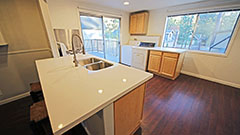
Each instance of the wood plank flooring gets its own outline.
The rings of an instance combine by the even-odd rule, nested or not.
[[[156,76],[148,82],[146,92],[144,111],[143,121],[141,126],[143,135],[240,135],[240,90],[238,89],[208,81],[184,75],[182,75],[175,81],[173,81]]]
[[[156,76],[147,83],[146,95],[145,100],[143,119],[141,127],[142,135],[240,135],[240,89],[238,89],[200,79],[184,75],[180,75],[175,81]],[[32,102],[31,98],[27,97],[11,103],[0,106],[0,134],[5,135],[32,135],[31,131],[29,127],[29,106]]]
[[[3,105],[0,106],[0,134],[3,135],[31,135],[32,133],[32,132],[29,125],[30,123],[29,111],[29,107],[32,103],[32,101],[31,97],[27,97],[22,99]]]

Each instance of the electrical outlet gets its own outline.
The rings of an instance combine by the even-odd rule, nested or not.
[[[0,96],[3,95],[2,91],[0,89]]]

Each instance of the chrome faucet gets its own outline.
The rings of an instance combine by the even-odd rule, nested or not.
[[[81,53],[85,54],[85,51],[83,42],[80,36],[81,35],[76,34],[72,34],[72,49],[74,57],[73,59],[75,59],[73,61],[75,65],[75,67],[78,67],[78,63],[76,55],[77,52],[83,52]],[[75,48],[74,41],[73,40],[75,36],[79,38],[81,47],[82,47],[82,51],[80,50],[76,50]]]

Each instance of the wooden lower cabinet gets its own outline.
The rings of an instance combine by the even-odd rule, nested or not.
[[[181,69],[184,57],[184,53],[176,53],[168,52],[154,51],[150,51],[150,53],[148,63],[148,71],[150,71],[158,75],[161,75],[165,77],[169,78],[173,80],[177,78],[179,76]]]
[[[149,63],[148,70],[151,71],[155,72],[159,72],[160,67],[161,63],[160,60],[161,62],[161,56],[157,55],[152,55],[152,53],[149,57]]]
[[[145,90],[145,83],[134,90],[124,96],[118,100],[114,103],[114,121],[115,129],[114,127],[115,135],[130,135],[134,133],[139,127],[142,119],[143,111],[144,100]]]
[[[168,57],[164,57],[163,55],[162,64],[162,65],[160,69],[160,74],[162,74],[170,77],[174,77],[177,64],[178,59],[176,58]]]

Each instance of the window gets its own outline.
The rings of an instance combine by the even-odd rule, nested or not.
[[[176,48],[194,50],[209,52],[221,53],[225,53],[233,33],[235,26],[238,21],[240,10],[234,11],[223,11],[219,12],[199,13],[190,14],[186,15],[168,16],[165,31],[163,43],[163,47],[172,48]]]
[[[97,16],[81,13],[80,14],[80,20],[83,36],[85,48],[85,51],[89,53],[90,54],[110,60],[110,61],[119,62],[120,58],[120,18],[109,17],[101,16]]]

